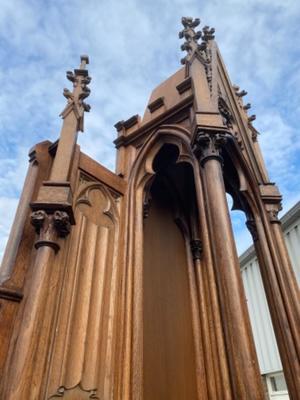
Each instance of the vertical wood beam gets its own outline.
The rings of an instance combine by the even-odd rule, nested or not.
[[[200,132],[196,139],[196,151],[200,156],[200,163],[202,167],[202,173],[206,202],[206,207],[210,229],[213,256],[220,303],[225,341],[230,369],[231,381],[234,398],[243,400],[250,399],[264,399],[264,395],[252,333],[245,298],[238,260],[227,203],[222,170],[222,159],[220,155],[221,146],[226,143],[227,138],[224,133],[211,133]]]
[[[295,400],[300,399],[300,322],[300,311],[299,292],[294,274],[291,267],[282,232],[277,216],[278,210],[275,214],[273,210],[268,209],[269,219],[264,209],[261,209],[262,218],[256,218],[257,239],[255,243],[256,252],[258,259],[274,330],[288,388],[290,399]]]

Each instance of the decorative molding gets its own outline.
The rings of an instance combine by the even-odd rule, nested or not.
[[[244,147],[243,142],[241,138],[241,135],[236,131],[234,131],[233,134],[235,138],[237,143],[241,149],[242,150],[244,150]]]
[[[146,219],[148,218],[151,204],[151,198],[149,197],[143,204],[143,218]]]
[[[97,181],[88,175],[82,172],[80,172],[79,179],[79,185],[86,184],[93,182],[97,182]]]
[[[118,208],[110,194],[110,188],[103,184],[91,182],[84,187],[80,187],[75,196],[75,211],[77,224],[73,228],[74,235],[70,241],[69,254],[80,256],[70,257],[63,266],[68,270],[62,283],[63,290],[57,313],[57,319],[58,335],[54,337],[52,359],[49,373],[52,378],[47,387],[47,399],[63,398],[70,399],[113,399],[113,383],[115,379],[115,342],[117,321],[115,311],[118,286],[117,278],[119,271],[117,267],[117,257],[119,245],[119,215]]]
[[[279,218],[278,217],[278,213],[282,210],[281,197],[277,198],[274,195],[273,199],[272,197],[268,198],[270,199],[264,200],[265,204],[265,208],[267,212],[269,220],[271,224],[278,223],[276,224],[281,224],[281,222]],[[276,188],[275,186],[274,189]]]
[[[123,120],[117,122],[114,126],[118,132],[126,131],[128,129],[136,125],[138,125],[139,127],[140,119],[141,119],[140,115],[136,114],[137,115],[134,115],[125,121]]]
[[[53,217],[53,223],[59,237],[66,237],[70,232],[71,227],[69,215],[64,211],[60,211],[58,210],[54,212]]]
[[[158,98],[149,104],[148,103],[148,108],[150,112],[151,113],[152,113],[163,106],[164,104],[164,97],[160,97]]]
[[[190,245],[193,258],[194,262],[196,260],[200,260],[203,249],[202,245],[202,241],[199,239],[193,239],[190,241]]]
[[[72,398],[76,399],[79,394],[81,400],[85,399],[87,400],[90,399],[98,399],[100,400],[100,398],[97,394],[97,389],[90,389],[86,390],[80,387],[82,386],[78,385],[72,388],[59,387],[54,395],[50,396],[49,399],[62,398],[67,397],[68,399]]]
[[[223,159],[221,156],[221,149],[226,143],[228,139],[228,134],[224,133],[214,132],[206,132],[200,131],[197,135],[195,140],[194,147],[194,151],[196,155],[200,157],[200,162],[203,167],[205,162],[211,159],[216,159],[222,163]]]
[[[66,237],[70,232],[71,225],[69,216],[67,212],[58,210],[55,211],[51,214],[47,214],[46,210],[38,210],[32,212],[31,217],[31,223],[34,227],[39,237],[35,244],[36,249],[44,246],[48,246],[53,248],[57,253],[60,248],[59,244],[57,242],[57,237]]]
[[[76,208],[78,205],[82,205],[80,208],[81,213],[88,219],[96,225],[100,226],[101,225],[109,226],[116,223],[119,214],[118,213],[116,203],[116,196],[113,195],[110,189],[103,184],[99,182],[91,182],[84,185],[79,192],[75,202]],[[99,208],[104,210],[101,212],[95,211],[97,203]],[[88,206],[87,208],[83,206]]]
[[[250,104],[248,102],[247,106],[248,108],[243,108],[245,107],[243,103],[242,97],[246,96],[248,93],[244,90],[240,90],[240,87],[237,85],[232,85],[238,103],[241,109],[245,111],[245,114],[247,109],[250,108]]]
[[[259,134],[259,133],[250,122],[248,125],[250,132],[252,141],[255,142],[257,142],[257,137]]]
[[[255,142],[257,139],[257,135],[258,133],[252,125],[252,122],[256,120],[256,115],[252,115],[248,116],[247,111],[251,108],[251,104],[249,103],[248,103],[244,105],[243,102],[242,98],[248,94],[246,90],[240,90],[240,87],[236,85],[233,85],[233,89],[235,93],[237,101],[239,105],[241,110],[243,111],[248,123],[248,126],[251,131],[252,135],[252,140]]]
[[[15,302],[19,302],[21,301],[23,297],[23,293],[19,290],[6,287],[0,287],[0,299],[3,299]]]
[[[186,78],[186,79],[176,86],[176,88],[179,94],[182,94],[190,89],[191,89],[192,85],[192,81],[191,77]]]
[[[275,209],[271,209],[266,212],[268,212],[269,220],[272,223],[276,223],[281,224],[281,223],[278,217],[279,210],[274,208]]]
[[[34,227],[37,234],[39,234],[42,228],[47,217],[47,213],[43,210],[40,210],[32,212],[31,217],[31,223]]]
[[[229,128],[229,129],[233,127],[232,123],[234,120],[234,118],[229,108],[227,103],[223,97],[219,96],[218,101],[218,108],[221,115],[222,116],[224,125]]]

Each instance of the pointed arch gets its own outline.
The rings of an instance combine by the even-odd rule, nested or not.
[[[127,213],[126,233],[125,238],[127,252],[124,256],[126,275],[125,304],[128,311],[124,323],[125,329],[123,338],[124,342],[124,359],[126,364],[132,366],[124,371],[122,379],[122,398],[131,398],[133,386],[135,398],[143,398],[144,367],[143,360],[143,348],[144,335],[143,331],[144,317],[144,285],[143,278],[145,261],[144,257],[145,211],[144,207],[155,178],[159,173],[155,166],[156,158],[163,148],[169,151],[170,159],[176,166],[177,170],[187,168],[194,173],[194,169],[199,167],[191,148],[191,132],[177,125],[163,125],[153,132],[140,150],[132,167],[128,182]],[[188,232],[185,221],[178,219],[179,228],[174,224],[172,229],[178,233],[173,237],[180,242],[175,245],[173,254],[180,247],[184,253],[185,263],[182,264],[182,268],[186,268],[186,282],[188,286],[194,269],[190,266],[193,260],[190,244],[192,232]],[[174,202],[179,201],[175,180],[169,180],[170,176],[166,176],[168,181],[165,190],[170,192],[170,186]],[[192,307],[190,303],[188,312],[181,315],[190,314],[190,323],[194,323],[192,319]],[[192,390],[203,391],[203,387],[199,390],[197,379],[195,379]],[[194,347],[193,327],[189,331],[191,343]],[[190,290],[186,290],[186,297],[191,303]],[[201,363],[202,357],[198,356],[193,362]],[[197,365],[197,370],[201,369],[201,365]],[[173,215],[173,222],[177,217]],[[179,268],[176,273],[181,273]],[[194,367],[189,370],[194,372]],[[160,215],[164,219],[164,214]],[[193,185],[195,186],[193,176]],[[170,219],[168,224],[170,228]]]

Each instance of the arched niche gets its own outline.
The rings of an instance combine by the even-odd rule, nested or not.
[[[193,331],[191,288],[192,271],[193,267],[191,247],[191,242],[197,233],[196,199],[193,172],[191,165],[185,162],[178,162],[179,150],[175,144],[165,143],[160,149],[153,160],[152,167],[155,173],[145,188],[145,195],[147,211],[144,215],[143,244],[143,400],[162,399],[197,399],[197,392],[195,354]]]
[[[193,177],[200,173],[198,163],[195,158],[190,145],[190,132],[184,128],[174,125],[164,125],[152,133],[141,148],[133,165],[128,180],[128,195],[126,201],[126,218],[124,239],[126,250],[124,254],[124,320],[120,323],[124,333],[120,332],[123,342],[122,365],[130,365],[130,369],[126,367],[121,369],[121,398],[130,398],[134,390],[136,398],[160,399],[171,398],[195,398],[195,372],[191,372],[191,376],[188,380],[190,388],[186,388],[188,394],[183,396],[179,385],[172,387],[166,378],[162,390],[169,390],[170,395],[165,392],[146,392],[146,387],[155,378],[159,379],[158,372],[159,359],[154,357],[156,364],[151,362],[145,352],[152,349],[157,350],[154,338],[145,335],[144,325],[152,323],[151,318],[145,307],[146,296],[153,291],[145,287],[146,276],[151,270],[151,266],[145,264],[146,253],[153,249],[148,243],[149,227],[155,221],[155,215],[158,211],[156,207],[163,204],[166,199],[160,198],[157,194],[158,187],[164,182],[167,194],[172,200],[166,216],[166,221],[159,221],[170,225],[174,239],[172,247],[176,249],[178,247],[174,241],[178,240],[183,261],[181,262],[182,268],[178,269],[175,282],[179,283],[181,274],[184,274],[184,304],[186,304],[187,320],[191,324],[190,308],[197,303],[191,241],[194,253],[199,253],[198,238],[199,231],[196,201],[191,204],[182,203],[186,189],[183,184],[195,187],[197,182]],[[187,329],[185,334],[189,335],[187,352],[193,351],[197,354],[187,358],[193,363],[193,357],[197,362],[196,370],[204,374],[203,366],[199,366],[203,357],[199,356],[199,321],[195,322],[195,318],[199,318],[194,306],[193,313],[192,330]],[[182,382],[182,378],[178,378],[187,366],[169,362],[170,371],[166,371],[173,383]],[[181,349],[186,350],[184,338],[172,347],[175,353]],[[172,301],[166,292],[162,292],[163,298],[161,304]],[[171,270],[162,279],[175,277]],[[151,300],[160,302],[155,292],[151,296]],[[168,316],[168,311],[164,311],[165,318],[172,320]],[[195,216],[188,221],[187,214]],[[174,300],[174,310],[178,310],[181,304],[177,308]],[[196,348],[190,343],[197,342]],[[195,188],[192,197],[196,198]],[[163,238],[157,245],[163,244]],[[180,303],[180,295],[176,301]],[[165,253],[163,248],[159,253]],[[160,236],[162,231],[158,229]],[[198,330],[194,327],[198,324]],[[189,368],[193,367],[192,363]]]

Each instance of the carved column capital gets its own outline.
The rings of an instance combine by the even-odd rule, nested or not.
[[[39,237],[34,246],[38,249],[38,248],[43,246],[47,246],[52,247],[56,252],[61,248],[57,242],[59,237],[65,237],[69,234],[71,226],[69,216],[67,212],[63,211],[57,210],[50,214],[49,214],[44,210],[37,210],[32,212],[31,217],[31,223],[34,227]]]
[[[280,212],[282,208],[281,203],[281,201],[277,201],[276,203],[265,203],[265,207],[267,212],[270,223],[275,224],[273,223],[281,224],[281,222],[278,216],[279,210]]]
[[[281,223],[278,217],[279,210],[277,209],[272,209],[267,211],[268,213],[269,221],[272,223],[276,223],[280,224]]]
[[[196,260],[200,260],[202,252],[202,241],[199,239],[192,239],[190,242],[191,250],[194,262]]]
[[[197,133],[194,145],[194,151],[196,155],[199,159],[202,166],[203,166],[205,162],[211,159],[216,159],[222,163],[223,159],[221,155],[221,149],[226,143],[228,139],[228,134],[221,132],[205,132],[201,131]]]

